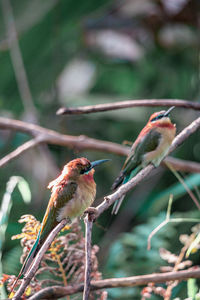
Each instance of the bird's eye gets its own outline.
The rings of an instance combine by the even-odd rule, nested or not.
[[[87,174],[87,172],[88,172],[91,170],[91,166],[89,165],[90,166],[85,166],[80,172],[80,174]]]

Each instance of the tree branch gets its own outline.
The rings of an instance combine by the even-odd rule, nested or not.
[[[26,133],[36,138],[41,143],[55,144],[62,146],[66,146],[73,149],[74,148],[80,150],[90,150],[101,151],[114,154],[127,156],[130,150],[129,148],[115,143],[101,140],[93,139],[83,135],[79,136],[74,136],[61,134],[55,131],[47,129],[37,125],[17,120],[6,118],[0,117],[0,129],[9,129]],[[200,164],[195,162],[187,161],[178,159],[176,158],[168,157],[164,160],[170,163],[174,168],[174,169],[187,172],[200,172]],[[0,166],[3,166],[11,160],[35,145],[27,142],[5,157],[0,160]],[[164,162],[161,164],[165,164]]]
[[[86,114],[91,113],[102,112],[111,110],[126,109],[124,108],[137,107],[146,106],[150,107],[163,106],[173,106],[186,108],[190,108],[196,110],[200,110],[200,103],[182,100],[174,99],[147,99],[143,100],[132,100],[115,102],[109,103],[101,104],[86,106],[60,108],[57,112],[56,114],[58,115],[62,115],[66,114],[70,115],[79,114]]]
[[[89,299],[90,289],[91,267],[92,269],[91,254],[91,241],[92,231],[93,221],[90,217],[89,212],[84,219],[85,227],[85,272],[84,283],[83,300],[87,300]]]
[[[41,260],[43,256],[48,249],[52,242],[56,236],[61,230],[68,222],[68,220],[67,219],[63,219],[52,231],[49,235],[45,242],[39,251],[30,268],[24,277],[22,283],[12,299],[15,300],[20,300],[21,298],[21,297],[29,284],[31,280],[35,274],[39,266]]]
[[[182,271],[169,272],[161,273],[157,273],[145,275],[128,277],[120,278],[112,278],[101,280],[95,281],[91,281],[91,290],[94,290],[110,288],[127,287],[140,286],[144,286],[151,282],[156,284],[160,283],[164,283],[168,281],[182,280],[186,280],[189,278],[200,278],[200,268],[196,266],[195,270],[194,268]],[[29,300],[50,299],[55,299],[69,295],[75,294],[83,291],[84,285],[82,284],[76,284],[78,285],[64,287],[54,286],[48,287],[36,293],[36,294],[29,298]]]

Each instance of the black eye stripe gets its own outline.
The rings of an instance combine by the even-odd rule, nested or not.
[[[155,121],[164,117],[163,113],[162,115],[159,115],[152,119],[151,122]]]

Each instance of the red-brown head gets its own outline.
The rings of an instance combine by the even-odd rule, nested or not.
[[[63,172],[64,174],[68,174],[71,177],[78,177],[80,176],[89,174],[93,176],[94,172],[94,167],[95,167],[100,164],[105,162],[109,159],[99,160],[91,162],[87,159],[83,157],[82,158],[78,158],[71,161],[64,167]]]
[[[104,162],[109,161],[108,159],[93,161],[95,162],[91,162],[87,159],[83,157],[82,158],[78,158],[71,161],[66,164],[63,169],[60,175],[54,180],[49,183],[48,188],[50,189],[59,185],[63,182],[67,181],[68,180],[76,180],[79,178],[83,177],[88,180],[93,180],[94,169],[93,168],[100,164]]]
[[[174,106],[170,108],[166,111],[163,110],[163,111],[153,113],[150,117],[148,123],[151,126],[155,126],[159,125],[160,126],[164,126],[168,127],[169,126],[173,126],[173,125],[170,119],[169,115],[172,110],[172,109],[176,108]]]

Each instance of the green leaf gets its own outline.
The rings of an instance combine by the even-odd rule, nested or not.
[[[25,203],[27,203],[27,204],[31,202],[31,193],[28,182],[23,178],[22,177],[18,177],[19,181],[18,184],[18,188]]]
[[[151,208],[151,211],[155,212],[153,213],[158,213],[166,204],[169,198],[169,194],[173,194],[173,201],[177,200],[178,199],[182,196],[186,194],[187,192],[182,184],[178,182],[178,183],[175,184],[166,189],[160,193],[156,194],[156,196],[152,197],[151,198],[146,204],[145,202],[145,208]],[[185,178],[184,180],[188,187],[192,190],[196,187],[194,186],[199,186],[200,184],[200,174],[192,174]],[[192,199],[189,200],[192,201]]]
[[[188,297],[191,299],[195,299],[195,296],[198,291],[198,288],[196,283],[196,279],[192,278],[190,278],[187,282],[187,289]]]

